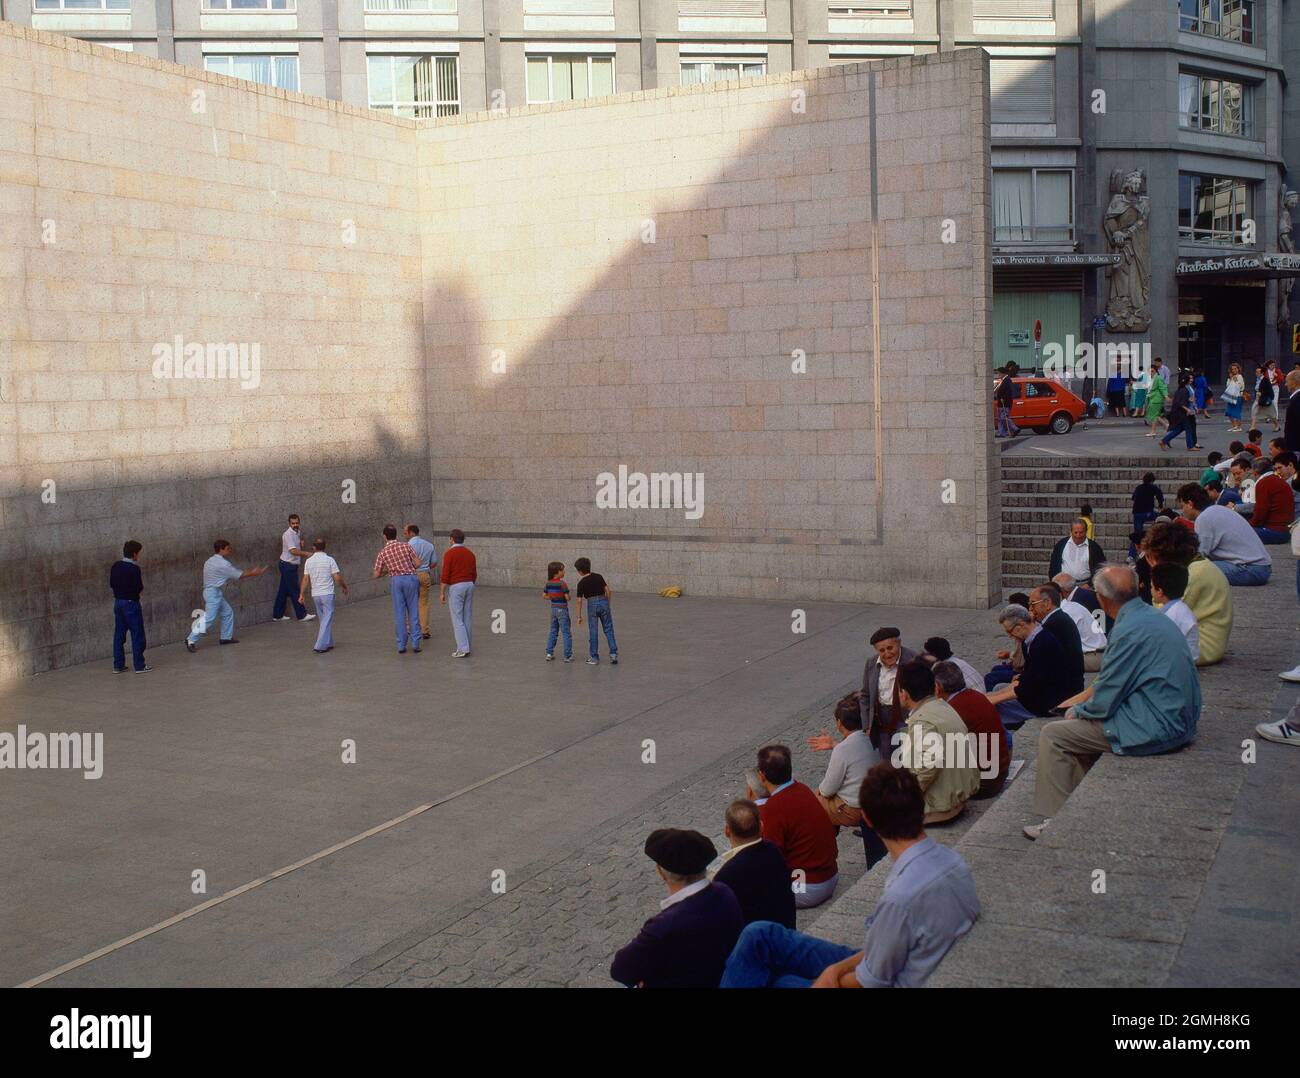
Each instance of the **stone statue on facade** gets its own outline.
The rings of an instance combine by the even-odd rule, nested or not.
[[[1150,200],[1146,193],[1146,178],[1143,170],[1112,170],[1110,181],[1111,198],[1105,213],[1104,228],[1111,252],[1120,256],[1118,263],[1107,268],[1108,286],[1106,317],[1107,328],[1113,332],[1144,332],[1152,324],[1149,306],[1150,284],[1150,239],[1149,232]]]
[[[1300,200],[1300,193],[1294,190],[1282,190],[1279,217],[1278,250],[1284,254],[1295,254],[1296,248],[1292,234],[1293,226],[1292,211]],[[1275,323],[1280,332],[1288,332],[1291,324],[1290,298],[1295,278],[1285,277],[1278,277]]]

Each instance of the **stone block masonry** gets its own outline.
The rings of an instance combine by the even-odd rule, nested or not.
[[[106,571],[127,537],[144,542],[146,619],[152,643],[180,640],[200,599],[199,569],[217,535],[233,541],[239,565],[273,564],[287,513],[303,515],[306,540],[321,533],[363,598],[381,524],[417,520],[428,535],[459,525],[472,535],[485,583],[536,585],[547,560],[589,555],[625,590],[678,584],[695,593],[988,605],[994,596],[997,531],[986,379],[989,305],[986,65],[977,50],[424,122],[402,120],[0,23],[0,534],[0,679],[107,656],[111,623]],[[596,507],[600,473],[664,473],[702,493],[699,510]],[[242,623],[269,617],[275,574],[232,588]],[[872,307],[872,234],[877,242],[879,303]]]

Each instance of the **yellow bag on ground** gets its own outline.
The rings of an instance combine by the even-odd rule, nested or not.
[[[669,598],[678,598],[682,596],[683,591],[680,585],[673,585],[661,589],[658,593],[660,597]]]

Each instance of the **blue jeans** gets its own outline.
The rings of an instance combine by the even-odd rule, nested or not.
[[[996,708],[1006,730],[1011,731],[1019,728],[1028,720],[1041,717],[1028,710],[1014,696],[997,704]],[[1006,686],[998,686],[995,688],[1001,688]]]
[[[125,669],[125,656],[124,647],[126,636],[129,630],[131,636],[133,665],[136,671],[142,670],[145,666],[144,652],[146,647],[146,639],[141,604],[136,600],[114,599],[115,628],[113,642],[113,667],[118,670]]]
[[[1260,526],[1256,526],[1254,530],[1264,544],[1275,545],[1289,542],[1290,538],[1290,534],[1288,530],[1282,529],[1276,529]]]
[[[312,596],[319,620],[318,635],[314,646],[314,650],[323,651],[333,646],[332,625],[335,608],[335,594]]]
[[[1168,432],[1161,440],[1162,445],[1167,446],[1178,433],[1183,432],[1185,436],[1186,448],[1191,449],[1195,444],[1195,424],[1184,418],[1171,426]]]
[[[573,646],[569,610],[566,604],[551,604],[549,631],[546,652],[549,655],[553,654],[558,634],[562,633],[564,648],[564,659],[572,658]]]
[[[192,631],[187,640],[192,644],[197,642],[215,622],[220,621],[220,640],[229,640],[233,638],[235,619],[233,608],[226,599],[222,587],[210,586],[203,589],[205,608],[201,628]]]
[[[720,984],[721,988],[807,988],[828,967],[845,959],[855,953],[853,949],[819,939],[787,928],[774,922],[758,921],[747,925],[741,934],[726,965]]]
[[[291,603],[297,620],[302,620],[306,613],[306,608],[299,600],[300,587],[299,566],[278,560],[280,578],[279,587],[273,608],[273,618],[281,618],[285,612],[286,600]]]
[[[1010,683],[1016,672],[1009,663],[1001,663],[993,668],[985,677],[986,691],[991,692],[997,686]]]
[[[418,651],[421,643],[421,630],[418,609],[419,582],[416,576],[412,574],[391,576],[390,585],[393,605],[396,645],[399,650],[404,650],[409,645]]]
[[[602,597],[587,599],[587,614],[589,626],[589,646],[590,658],[598,661],[599,628],[602,626],[611,657],[617,657],[618,651],[612,621],[612,614],[608,600]]]
[[[474,582],[469,581],[448,585],[448,604],[458,653],[470,653],[472,640],[472,605],[475,586]]]
[[[1230,585],[1239,586],[1261,586],[1267,583],[1271,574],[1271,564],[1264,564],[1256,563],[1241,565],[1226,561],[1211,559],[1212,563],[1218,567],[1224,574]]]

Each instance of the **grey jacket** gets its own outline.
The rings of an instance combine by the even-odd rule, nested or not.
[[[860,703],[860,712],[863,730],[870,738],[872,734],[872,725],[879,689],[880,665],[878,656],[873,649],[865,663]],[[916,658],[916,653],[906,647],[902,647],[899,661],[900,665]],[[894,699],[883,702],[886,706],[897,703],[897,682],[896,680]],[[906,717],[900,716],[900,728]],[[873,738],[873,743],[878,742],[878,738]]]

